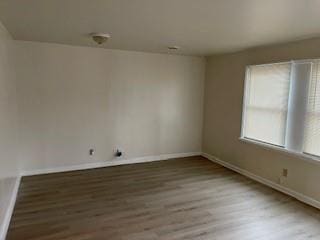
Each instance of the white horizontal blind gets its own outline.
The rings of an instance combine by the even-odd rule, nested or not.
[[[312,74],[311,81],[309,87],[309,91],[307,111],[305,126],[304,148],[304,152],[314,155],[320,156],[320,61],[314,61],[312,67]]]
[[[286,123],[288,107],[288,100],[290,84],[290,73],[291,63],[281,63],[279,64],[273,64],[253,66],[248,67],[246,79],[244,114],[243,137],[257,140],[277,145],[284,146],[285,140]]]

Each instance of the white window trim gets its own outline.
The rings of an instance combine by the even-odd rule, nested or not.
[[[304,153],[297,152],[290,150],[286,149],[286,148],[275,145],[270,144],[258,141],[253,139],[242,137],[240,137],[239,140],[245,143],[251,144],[257,146],[257,147],[261,147],[267,150],[273,151],[275,152],[279,152],[289,156],[298,158],[305,161],[312,163],[315,163],[320,165],[320,157],[315,156]]]
[[[319,164],[320,166],[320,156],[316,156],[312,155],[302,152],[298,152],[291,150],[285,148],[285,145],[284,147],[275,145],[257,140],[244,137],[244,127],[245,123],[244,119],[246,106],[247,94],[246,89],[247,91],[247,76],[250,66],[269,65],[277,64],[294,63],[308,63],[312,61],[317,60],[318,58],[316,59],[311,59],[295,60],[280,62],[273,63],[259,64],[255,64],[246,66],[245,75],[244,85],[243,90],[242,110],[241,123],[241,127],[239,140],[242,142],[254,145],[258,147],[261,147],[267,150],[282,153],[289,156],[298,158],[302,160],[306,161],[310,163]]]

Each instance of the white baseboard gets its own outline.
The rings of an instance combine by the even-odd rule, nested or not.
[[[269,180],[262,177],[254,174],[248,171],[231,164],[216,157],[208,154],[206,153],[202,153],[202,156],[208,159],[225,167],[241,174],[247,177],[263,184],[279,191],[286,194],[291,196],[296,199],[302,202],[312,206],[316,208],[320,209],[320,202],[312,198],[281,185]]]
[[[3,222],[0,226],[0,240],[5,240],[6,236],[9,226],[10,222],[13,212],[20,184],[21,177],[19,175],[16,179],[12,193],[10,199],[9,205],[5,213],[4,221]]]
[[[164,154],[161,155],[140,157],[128,159],[117,159],[109,161],[92,163],[88,163],[84,164],[61,167],[50,168],[42,169],[27,171],[22,172],[21,176],[28,176],[44,174],[70,171],[81,170],[97,168],[121,165],[139,163],[150,162],[154,161],[167,160],[177,158],[195,156],[200,156],[202,152],[190,152],[186,153]]]

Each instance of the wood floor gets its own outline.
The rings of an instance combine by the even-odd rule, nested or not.
[[[44,175],[23,178],[14,212],[7,237],[8,240],[26,240],[30,239],[39,240],[88,240],[94,239],[123,240],[151,240],[158,239],[167,240],[190,239],[194,240],[215,239],[223,240],[228,239],[239,239],[243,240],[252,239],[320,239],[320,211],[297,201],[290,197],[269,188],[211,162],[201,157],[192,157],[173,160],[96,169]]]

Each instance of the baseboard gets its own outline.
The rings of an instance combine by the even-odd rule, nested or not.
[[[194,156],[200,156],[202,152],[189,152],[187,153],[183,153],[165,154],[153,156],[149,156],[127,159],[118,159],[109,161],[92,163],[82,164],[78,165],[74,165],[63,167],[50,168],[42,169],[27,171],[22,172],[21,176],[30,176],[43,174],[54,173],[81,170],[98,168],[103,167],[115,166],[128,164],[141,163],[172,159],[177,158],[187,157]]]
[[[9,226],[10,222],[13,212],[17,196],[21,178],[19,175],[16,179],[14,187],[12,191],[12,196],[11,194],[9,205],[5,214],[4,220],[2,224],[0,226],[0,240],[5,240],[6,236]]]
[[[202,156],[210,160],[223,166],[247,177],[263,184],[279,191],[286,194],[291,196],[296,199],[302,202],[312,206],[316,208],[320,209],[320,202],[312,198],[281,185],[269,180],[262,177],[254,174],[248,171],[231,164],[216,157],[208,154],[206,153],[202,153]]]

